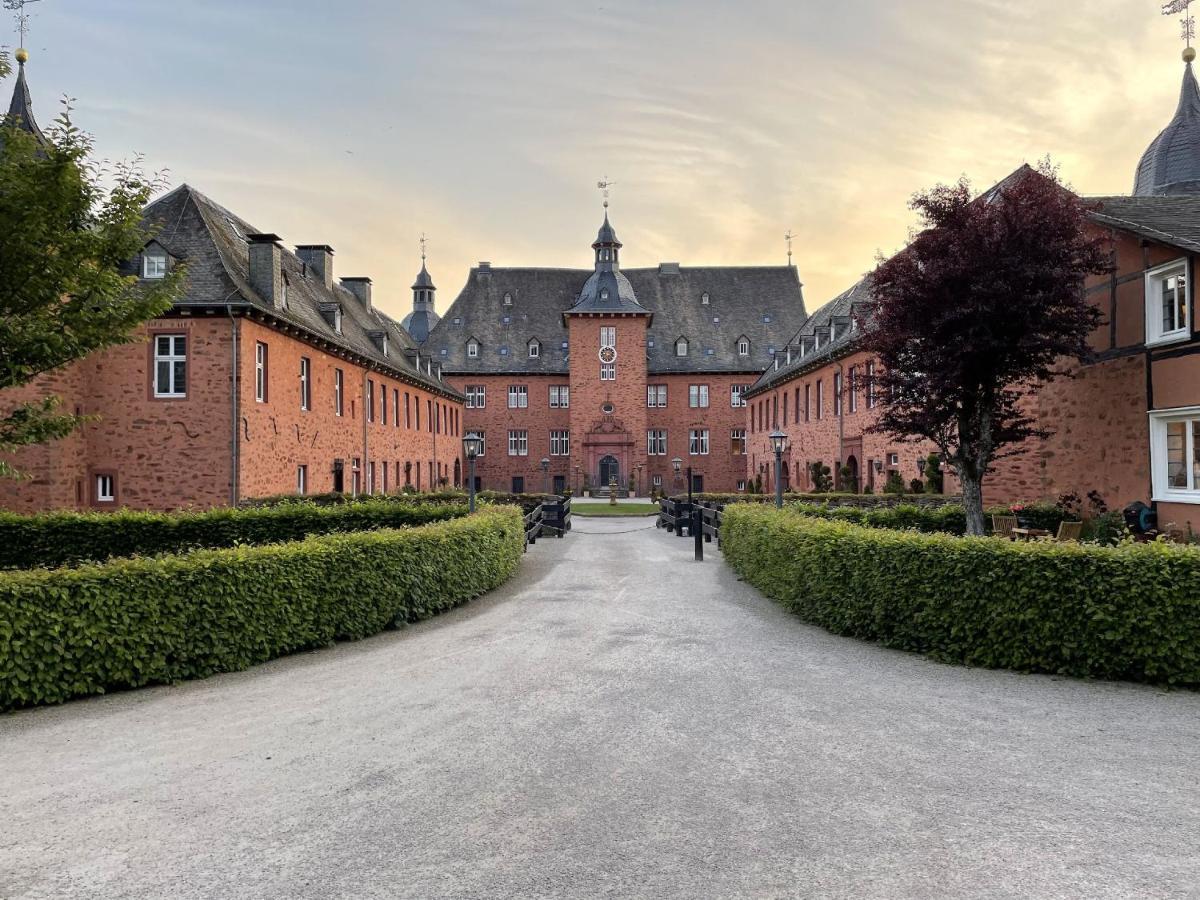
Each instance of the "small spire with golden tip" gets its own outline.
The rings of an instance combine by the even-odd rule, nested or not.
[[[14,56],[19,64],[24,64],[29,59],[29,52],[24,48],[18,48],[15,52]]]
[[[1181,55],[1184,62],[1190,64],[1196,59],[1197,53],[1196,49],[1190,46],[1185,48]]]

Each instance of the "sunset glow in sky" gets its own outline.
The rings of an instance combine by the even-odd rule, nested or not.
[[[420,232],[427,232],[440,312],[454,299],[473,263],[586,268],[601,215],[597,179],[613,179],[613,216],[630,268],[672,259],[687,264],[778,264],[786,261],[785,231],[795,232],[795,255],[810,311],[853,283],[883,253],[900,247],[913,220],[905,202],[915,190],[967,174],[980,188],[1049,153],[1072,186],[1086,194],[1128,193],[1137,159],[1174,112],[1182,71],[1177,21],[1159,16],[1157,0],[1095,0],[1086,4],[1038,0],[786,0],[592,0],[398,0],[210,0],[164,4],[159,0],[44,0],[32,6],[29,76],[38,118],[47,125],[62,94],[76,98],[76,123],[96,135],[99,152],[112,159],[141,152],[152,169],[168,168],[172,187],[185,181],[288,243],[330,243],[339,275],[371,275],[380,306],[398,317],[409,308]]]

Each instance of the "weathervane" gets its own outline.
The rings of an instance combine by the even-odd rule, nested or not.
[[[792,266],[792,257],[793,255],[792,250],[793,234],[790,228],[784,236],[787,244],[787,249],[788,265]]]
[[[1191,41],[1196,37],[1195,26],[1195,19],[1190,13],[1190,4],[1193,0],[1169,0],[1161,5],[1162,15],[1166,16],[1184,13],[1181,21],[1181,38],[1185,43],[1184,60],[1189,63],[1195,59],[1195,52],[1191,46]]]
[[[427,240],[424,232],[422,232],[420,236],[419,242],[421,250],[421,258],[424,265],[426,258],[426,250]]]
[[[3,0],[3,4],[5,8],[13,11],[17,22],[19,37],[19,48],[24,50],[25,44],[25,38],[28,30],[29,14],[25,11],[25,7],[28,3],[39,2],[41,0]]]
[[[607,176],[604,176],[601,180],[597,182],[597,187],[602,191],[603,199],[603,206],[606,210],[609,206],[610,189],[616,183],[609,180]]]

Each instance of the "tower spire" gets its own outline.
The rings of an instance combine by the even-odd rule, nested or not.
[[[18,64],[17,77],[7,116],[8,121],[16,124],[18,128],[32,135],[40,142],[45,142],[45,138],[34,117],[32,107],[32,99],[26,79],[25,66],[30,54],[24,45],[27,32],[29,16],[25,9],[26,4],[41,0],[3,0],[4,8],[14,11],[21,45],[16,49],[14,56]]]

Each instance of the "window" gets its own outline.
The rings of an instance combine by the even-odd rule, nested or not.
[[[710,296],[708,292],[704,292],[701,296],[701,301],[703,305],[710,305]]]
[[[513,300],[511,293],[506,292],[503,297],[503,306],[512,306]]]
[[[95,503],[116,503],[115,478],[113,474],[97,474],[95,477]]]
[[[747,484],[745,480],[738,480],[737,483],[736,490],[739,492],[744,492],[746,489],[746,484]]]
[[[853,414],[857,411],[857,399],[858,383],[857,368],[853,366],[849,370],[849,393],[848,398],[849,412]]]
[[[707,408],[709,405],[709,386],[706,384],[689,385],[689,408]]]
[[[368,494],[374,494],[376,491],[375,477],[376,473],[376,465],[375,461],[368,461],[367,468],[367,488],[366,490]]]
[[[662,475],[656,475],[658,474],[652,476],[652,485],[656,488],[661,488],[663,483],[663,479]]]
[[[615,363],[606,363],[602,362],[600,366],[600,380],[605,381],[612,381],[616,380],[616,368]]]
[[[524,385],[510,385],[508,389],[508,408],[512,409],[528,407],[528,388]]]
[[[512,493],[517,494],[523,494],[525,491],[525,481],[523,476],[514,476],[512,479]]]
[[[256,342],[255,351],[255,398],[257,402],[267,402],[267,345],[262,342]]]
[[[296,491],[298,495],[303,495],[307,494],[307,466],[301,464],[297,469]]]
[[[709,455],[709,429],[692,429],[689,433],[689,455]]]
[[[569,386],[565,385],[553,385],[549,387],[549,404],[551,408],[569,408]]]
[[[368,422],[374,422],[375,417],[374,398],[374,381],[368,378],[367,385],[367,389],[365,399],[365,413]]]
[[[167,271],[167,256],[162,250],[147,250],[143,256],[143,268],[142,275],[144,279],[159,280],[165,278]]]
[[[306,357],[302,357],[300,361],[300,406],[302,410],[309,410],[311,407],[311,380],[310,376],[311,368],[310,360]]]
[[[486,393],[485,386],[481,385],[468,385],[466,388],[466,409],[481,409],[486,407]]]
[[[675,342],[675,355],[678,357],[685,357],[688,353],[688,343],[686,339],[681,337]]]
[[[806,384],[804,387],[804,421],[806,422],[810,421],[811,393],[811,385]]]
[[[741,357],[746,357],[750,355],[750,343],[748,338],[743,337],[738,340],[737,349],[738,355]]]
[[[411,428],[412,424],[410,410],[410,394],[406,391],[404,395],[405,427],[407,429]]]
[[[816,416],[817,420],[821,420],[823,417],[823,383],[821,379],[816,382]]]
[[[334,396],[335,414],[340,417],[344,415],[344,374],[343,370],[339,368],[334,368]]]
[[[1152,270],[1146,274],[1146,343],[1150,345],[1175,340],[1187,336],[1189,330],[1188,311],[1190,296],[1190,288],[1187,277],[1187,260],[1181,260]]]
[[[508,433],[508,455],[513,456],[528,456],[528,434],[527,430],[510,430]]]
[[[616,348],[616,328],[612,326],[605,326],[600,328],[600,348]]]
[[[528,354],[529,358],[540,358],[540,343],[533,339],[528,346]]]
[[[1200,407],[1150,413],[1151,461],[1154,500],[1194,503],[1200,503]]]
[[[389,468],[387,462],[381,462],[379,463],[381,478],[381,491],[386,494],[388,492]]]
[[[869,361],[866,365],[866,397],[868,409],[874,409],[876,402],[874,372],[874,361]]]
[[[888,465],[891,467],[898,467],[899,463],[899,458],[898,453],[888,453]]]
[[[731,388],[731,408],[742,408],[746,406],[744,398],[744,394],[750,389],[751,385],[733,385]]]
[[[731,429],[731,451],[733,455],[746,455],[746,429]]]
[[[653,429],[647,431],[647,454],[665,456],[667,453],[667,429]]]
[[[434,433],[434,418],[433,403],[432,399],[427,399],[427,420],[426,425],[427,429],[430,433]]]
[[[485,432],[481,430],[477,430],[475,433],[479,436],[479,450],[477,456],[482,458],[485,454],[486,444],[486,439]]]
[[[186,335],[156,335],[155,340],[155,373],[154,396],[166,398],[186,396],[187,357],[186,352]]]
[[[472,340],[467,343],[467,354],[468,358],[477,358],[479,354],[479,345],[476,341]]]
[[[388,422],[387,388],[385,384],[380,384],[380,396],[379,400],[381,424],[386,426]]]
[[[550,456],[570,456],[570,432],[567,430],[550,430]]]
[[[647,385],[647,406],[651,408],[667,408],[667,385],[663,384],[657,385]]]
[[[839,372],[835,372],[833,378],[834,406],[835,416],[842,416],[842,374]]]
[[[400,416],[399,393],[399,389],[393,389],[392,397],[393,401],[393,426],[398,428],[400,424]]]

